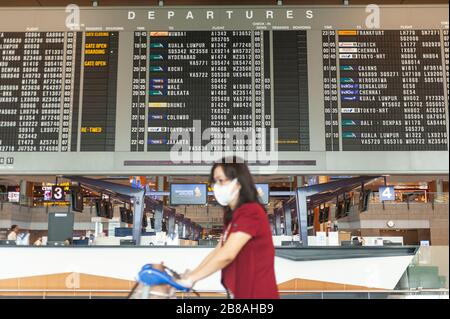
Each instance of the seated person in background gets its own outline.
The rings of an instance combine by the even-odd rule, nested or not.
[[[10,232],[7,237],[7,240],[14,241],[18,240],[17,239],[17,234],[18,234],[20,229],[19,229],[18,225],[12,225],[10,229]]]
[[[41,246],[42,244],[42,237],[39,237],[33,244],[33,246]]]
[[[365,245],[365,241],[363,237],[358,237],[358,239],[360,242],[363,247]]]
[[[363,246],[364,244],[364,239],[362,237],[356,236],[354,237],[353,238],[353,245],[358,246]]]
[[[72,239],[71,238],[67,238],[64,242],[64,245],[67,246],[73,245],[72,244]]]

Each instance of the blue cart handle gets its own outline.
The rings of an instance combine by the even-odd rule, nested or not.
[[[138,281],[145,285],[149,286],[164,285],[169,285],[178,290],[183,292],[187,292],[191,291],[191,288],[184,287],[175,281],[172,276],[171,276],[166,272],[156,269],[150,264],[146,264],[148,265],[144,265],[138,275]]]

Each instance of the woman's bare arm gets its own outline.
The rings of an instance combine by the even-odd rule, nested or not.
[[[252,237],[248,234],[244,232],[236,232],[231,234],[224,245],[220,247],[216,247],[214,254],[210,253],[206,262],[202,264],[193,271],[186,277],[194,283],[199,280],[203,279],[224,268],[233,261],[241,250],[245,245]]]
[[[203,260],[196,268],[194,271],[195,271],[199,268],[203,267],[217,252],[220,249],[222,240],[220,239],[218,244],[216,246]]]

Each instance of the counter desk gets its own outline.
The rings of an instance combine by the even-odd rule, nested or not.
[[[5,289],[66,289],[129,290],[134,284],[134,280],[139,270],[144,264],[161,262],[178,272],[195,268],[213,248],[208,246],[187,247],[183,246],[79,246],[62,247],[45,246],[0,246],[0,290]],[[417,246],[391,247],[276,247],[275,269],[277,282],[280,290],[341,290],[394,289],[418,250]],[[220,274],[217,273],[195,285],[197,290],[207,292],[223,292],[224,290],[220,282]]]

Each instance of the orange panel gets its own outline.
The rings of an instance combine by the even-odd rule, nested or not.
[[[326,290],[346,290],[346,285],[344,284],[330,282],[326,282],[323,289]]]
[[[19,289],[19,280],[16,278],[12,279],[4,279],[0,280],[0,289]]]
[[[40,5],[45,6],[66,6],[70,4],[76,4],[79,6],[91,6],[92,4],[92,0],[45,0],[39,0]],[[100,3],[103,1],[99,0],[97,1]]]
[[[356,36],[358,32],[357,30],[339,30],[338,33],[338,35],[343,36]]]
[[[19,289],[47,289],[47,280],[46,276],[34,276],[32,277],[28,277],[20,278],[18,279],[19,283]]]
[[[181,5],[185,6],[196,5],[214,6],[221,5],[274,5],[277,3],[273,0],[244,0],[246,1],[238,0],[164,0],[165,5]]]
[[[326,290],[327,283],[326,282],[311,280],[302,279],[298,279],[299,285],[298,289],[301,290]]]
[[[320,212],[319,207],[317,207],[313,209],[314,215],[314,230],[317,231],[315,232],[320,231],[320,225],[319,216]]]
[[[15,0],[4,0],[0,2],[0,6],[3,7],[12,7],[31,6],[39,6],[39,3],[35,0],[19,0],[21,1]]]
[[[163,32],[150,32],[150,36],[153,37],[167,37],[169,33],[170,32],[166,32],[162,31]]]
[[[56,274],[18,278],[5,280],[0,280],[0,288],[5,289],[22,289],[27,290],[27,289],[60,290],[70,289],[95,290],[128,290],[132,288],[134,284],[134,281],[98,276],[74,273],[63,273],[61,274]]]
[[[125,290],[130,289],[130,284],[132,285],[135,283],[131,281],[99,276],[81,274],[80,279],[80,289],[87,289],[110,290]]]
[[[278,290],[317,290],[321,291],[334,290],[342,291],[351,290],[381,290],[379,289],[362,286],[348,285],[339,283],[320,281],[297,278],[278,284]]]
[[[297,288],[297,279],[294,279],[278,284],[278,289],[281,290],[296,290]]]

